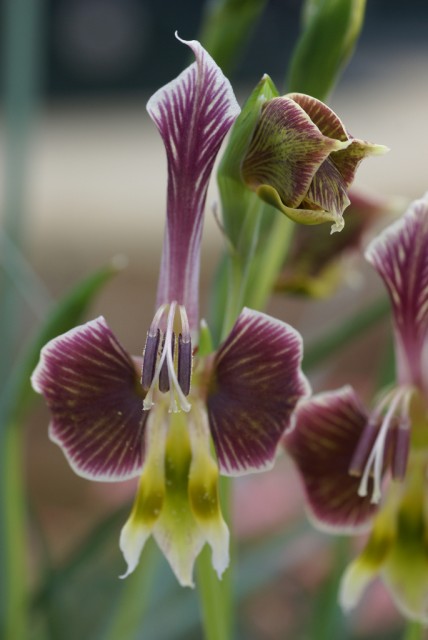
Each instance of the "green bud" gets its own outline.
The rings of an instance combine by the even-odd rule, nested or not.
[[[344,226],[343,212],[350,202],[347,192],[353,181],[357,167],[365,156],[385,153],[387,148],[350,137],[338,116],[319,100],[303,94],[294,93],[268,100],[263,103],[250,141],[242,160],[241,173],[244,183],[263,200],[283,213],[296,222],[311,225],[329,221],[333,223],[332,232],[341,230]]]

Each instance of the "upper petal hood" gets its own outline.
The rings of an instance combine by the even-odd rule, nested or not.
[[[138,475],[143,463],[143,438],[148,411],[143,412],[143,394],[134,362],[116,339],[103,318],[99,317],[52,340],[42,350],[39,363],[32,376],[32,385],[36,391],[43,394],[51,413],[50,436],[62,449],[75,472],[81,476],[96,480],[111,481],[123,480]]]
[[[424,388],[428,393],[428,343],[427,339],[428,329],[428,193],[422,198],[414,202],[401,219],[392,224],[370,243],[365,254],[366,258],[375,268],[384,281],[390,296],[393,309],[397,348],[397,357],[399,382],[403,384],[413,384]]]
[[[191,48],[197,60],[175,79],[156,92],[148,101],[147,110],[158,128],[165,146],[168,165],[167,220],[158,292],[158,305],[175,300],[186,307],[192,329],[197,328],[198,302],[199,257],[204,207],[208,184],[214,161],[223,139],[240,110],[229,82],[211,57],[198,42],[180,40]]]
[[[209,385],[207,403],[210,426],[221,472],[233,475],[263,469],[272,465],[280,438],[289,425],[292,413],[299,399],[309,392],[308,382],[301,372],[302,342],[300,334],[289,325],[259,312],[244,309],[238,318],[230,334],[216,354],[213,372]]]

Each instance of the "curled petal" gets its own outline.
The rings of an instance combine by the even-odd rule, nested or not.
[[[401,219],[391,225],[369,244],[365,257],[375,268],[384,281],[389,293],[393,309],[397,341],[398,371],[401,383],[415,384],[428,390],[427,349],[428,319],[428,193],[423,198],[414,202]]]
[[[192,329],[196,329],[198,313],[198,302],[197,298],[199,271],[199,258],[203,212],[208,184],[214,161],[223,139],[240,110],[230,84],[214,61],[198,42],[180,40],[191,48],[197,60],[175,79],[156,92],[148,101],[147,109],[159,130],[165,146],[168,165],[167,223],[158,292],[158,305],[175,300],[186,307]]]
[[[340,118],[325,104],[319,100],[311,96],[300,93],[290,93],[286,96],[292,100],[302,108],[312,121],[319,129],[324,136],[343,141],[348,140],[349,136]]]
[[[383,155],[389,151],[388,147],[349,137],[350,143],[344,150],[340,150],[331,154],[331,159],[338,169],[347,188],[353,183],[356,171],[362,160],[367,157],[373,155]]]
[[[52,416],[50,427],[50,438],[61,447],[74,471],[81,476],[96,480],[111,481],[126,479],[138,474],[144,461],[143,438],[148,412],[143,412],[143,394],[139,381],[139,375],[131,358],[116,339],[103,318],[99,317],[52,340],[42,350],[39,363],[32,376],[33,389],[44,395]]]
[[[350,203],[347,193],[346,186],[342,177],[332,160],[327,158],[322,164],[317,171],[306,195],[304,201],[304,205],[310,205],[310,207],[326,211],[331,213],[336,222],[333,231],[340,231],[343,227],[342,213],[347,208]]]
[[[320,528],[352,531],[364,525],[376,509],[370,501],[371,491],[367,497],[359,497],[358,492],[360,479],[349,475],[348,470],[361,435],[367,422],[367,416],[352,388],[344,387],[337,391],[317,395],[304,402],[298,407],[294,416],[294,429],[287,434],[284,439],[285,446],[295,462],[301,474],[311,512]]]
[[[298,332],[288,325],[259,312],[243,309],[230,334],[217,353],[208,391],[207,402],[210,427],[220,467],[222,473],[233,475],[266,468],[273,464],[278,442],[290,423],[291,415],[299,399],[309,392],[308,384],[301,371],[302,341]]]

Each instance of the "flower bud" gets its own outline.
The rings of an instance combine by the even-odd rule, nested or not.
[[[332,232],[341,230],[344,226],[343,212],[350,203],[347,190],[353,182],[356,170],[362,159],[369,155],[383,154],[388,149],[381,145],[372,144],[350,136],[338,116],[328,107],[318,100],[303,94],[293,93],[267,100],[263,105],[241,165],[241,176],[246,185],[258,194],[260,198],[281,211],[296,222],[311,225],[329,221],[333,223]]]

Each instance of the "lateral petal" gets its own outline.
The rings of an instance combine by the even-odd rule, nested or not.
[[[382,278],[387,288],[392,304],[397,343],[398,375],[402,384],[413,384],[428,389],[427,343],[428,327],[428,192],[424,197],[412,203],[406,213],[400,219],[389,226],[370,243],[365,254],[366,259],[372,264]]]
[[[208,387],[207,404],[210,428],[214,443],[221,472],[230,476],[267,468],[273,465],[278,443],[285,430],[289,427],[291,415],[299,399],[309,392],[308,382],[301,371],[302,341],[300,334],[290,326],[259,312],[244,309],[238,318],[230,334],[215,356],[212,375]]]
[[[230,84],[212,58],[197,41],[178,40],[190,46],[197,60],[175,79],[156,92],[147,103],[147,109],[162,137],[166,151],[168,167],[167,223],[158,292],[157,306],[175,300],[186,307],[192,329],[197,328],[198,306],[197,296],[199,271],[199,258],[203,212],[208,184],[214,161],[223,139],[240,110]]]
[[[347,386],[337,391],[319,394],[300,404],[294,415],[294,429],[284,436],[284,445],[299,469],[307,497],[311,514],[320,527],[328,530],[353,531],[360,528],[369,520],[376,508],[371,502],[371,490],[366,497],[359,497],[358,492],[360,478],[351,476],[348,470],[359,440],[367,421],[367,415],[352,388]]]
[[[61,447],[74,471],[84,477],[101,481],[123,480],[138,475],[142,466],[144,454],[143,438],[148,412],[143,412],[143,393],[139,380],[139,376],[133,361],[114,336],[102,316],[51,340],[42,350],[39,363],[32,376],[32,387],[44,396],[51,413],[50,438]]]

